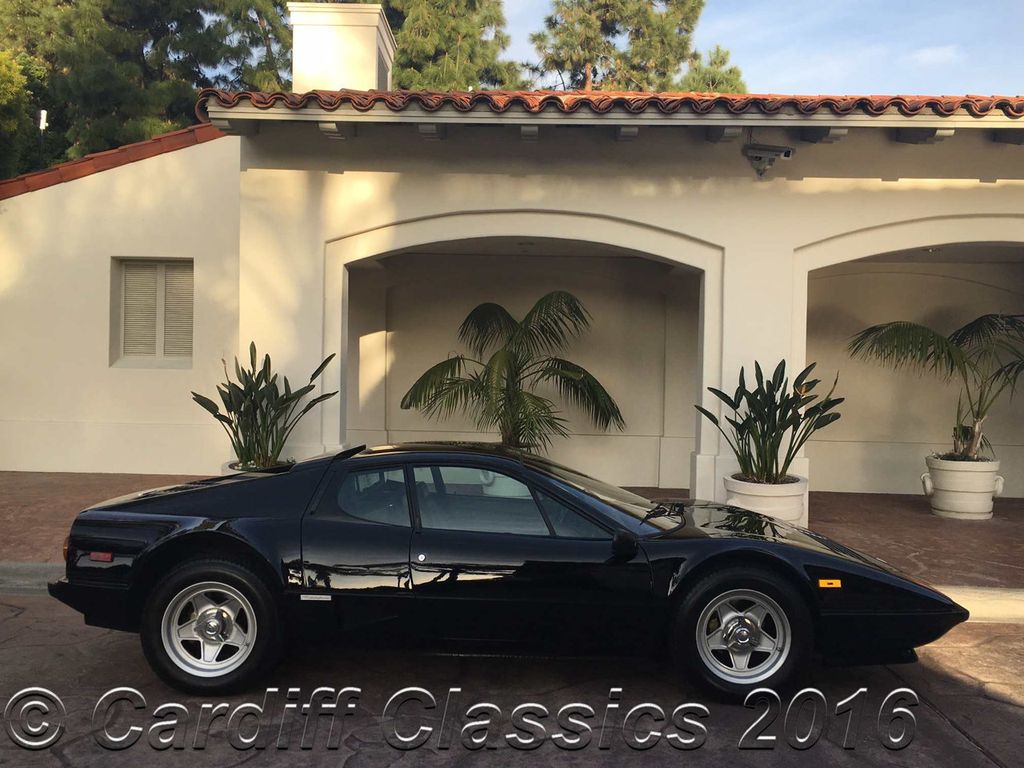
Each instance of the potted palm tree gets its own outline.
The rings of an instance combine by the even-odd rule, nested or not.
[[[744,369],[740,371],[738,386],[732,396],[715,388],[708,389],[733,412],[724,419],[729,429],[724,428],[720,418],[698,404],[697,410],[719,430],[730,446],[740,466],[740,471],[723,479],[728,503],[792,523],[807,525],[806,497],[808,479],[789,473],[792,464],[811,435],[841,418],[834,409],[845,400],[833,397],[838,381],[838,376],[829,392],[821,399],[812,393],[821,380],[809,378],[817,364],[811,364],[796,377],[791,386],[786,374],[786,363],[783,359],[770,377],[765,377],[759,364],[755,362],[755,388],[747,389]]]
[[[603,385],[585,368],[558,355],[590,327],[590,315],[578,298],[565,291],[554,291],[540,298],[521,320],[496,303],[483,303],[472,310],[462,323],[457,337],[469,348],[469,355],[454,355],[432,366],[413,384],[400,402],[403,409],[415,408],[432,418],[446,418],[458,412],[472,415],[479,431],[498,431],[503,445],[513,449],[542,450],[555,438],[569,435],[567,423],[553,400],[537,391],[547,386],[567,402],[583,411],[597,428],[605,430],[612,426],[621,430],[625,425],[620,409]]]
[[[960,386],[951,451],[926,457],[927,472],[922,477],[924,492],[930,499],[933,512],[937,515],[962,519],[988,519],[992,517],[993,499],[1002,493],[1003,478],[999,476],[999,461],[983,452],[993,453],[983,430],[991,409],[1002,396],[1012,396],[1018,379],[1024,370],[1024,315],[987,314],[973,320],[947,336],[924,325],[900,321],[871,326],[854,336],[849,345],[851,356],[875,360],[895,369],[910,367],[932,373],[943,381],[957,381]]]

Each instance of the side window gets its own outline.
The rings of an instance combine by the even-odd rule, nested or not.
[[[414,471],[421,523],[424,529],[433,529],[526,535],[549,536],[550,532],[528,486],[508,475],[481,468],[450,466],[417,467]]]
[[[541,492],[537,493],[542,508],[557,536],[568,538],[611,540],[611,535],[605,530],[555,499]]]
[[[327,514],[334,515],[338,514],[366,522],[406,527],[410,527],[410,519],[404,472],[402,468],[377,468],[349,472],[344,477],[334,493],[328,493],[322,506]]]

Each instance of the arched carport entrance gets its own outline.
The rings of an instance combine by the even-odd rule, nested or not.
[[[916,220],[869,228],[807,246],[797,252],[808,292],[805,319],[807,360],[817,360],[825,370],[840,370],[847,402],[843,406],[844,419],[808,446],[813,490],[919,494],[925,454],[949,449],[958,389],[912,371],[894,372],[877,364],[851,359],[845,350],[850,336],[868,326],[897,319],[919,322],[948,333],[981,314],[1024,312],[1024,216],[951,216]],[[992,412],[990,434],[1008,481],[1006,496],[1024,496],[1024,441],[1024,400],[1004,401]]]
[[[339,352],[343,362],[323,385],[344,390],[346,398],[328,402],[322,416],[323,440],[329,451],[346,444],[426,439],[466,439],[476,435],[465,421],[434,423],[396,407],[403,393],[423,368],[457,349],[456,330],[466,312],[481,301],[499,301],[518,314],[543,293],[561,287],[579,294],[594,316],[593,331],[571,354],[600,377],[622,406],[628,423],[626,433],[595,434],[581,421],[573,423],[575,436],[552,447],[551,455],[624,484],[701,488],[690,485],[691,453],[717,453],[717,439],[696,418],[691,404],[720,379],[721,249],[672,232],[613,218],[544,211],[462,212],[398,223],[337,238],[325,247],[324,354]]]

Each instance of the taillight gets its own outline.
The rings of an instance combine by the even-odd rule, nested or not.
[[[69,554],[70,548],[70,536],[66,536],[64,540],[62,552],[63,554],[63,560],[66,564],[68,561]]]

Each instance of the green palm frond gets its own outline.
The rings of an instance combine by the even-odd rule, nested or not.
[[[518,330],[519,324],[504,307],[495,303],[483,303],[474,308],[465,319],[460,327],[458,337],[470,349],[471,353],[482,358],[487,350],[495,344],[506,344]]]
[[[547,447],[553,437],[568,435],[567,423],[551,400],[532,391],[536,386],[549,382],[555,386],[561,397],[585,413],[600,428],[624,428],[623,416],[613,398],[592,374],[582,367],[564,359],[543,356],[566,345],[589,327],[589,315],[579,299],[565,292],[555,291],[539,299],[523,320],[518,322],[505,308],[490,302],[475,307],[460,326],[459,337],[479,359],[455,355],[431,367],[415,382],[400,402],[403,409],[416,408],[432,418],[445,418],[461,412],[472,417],[480,431],[498,429],[506,446],[536,449]],[[493,350],[485,360],[485,352]]]
[[[962,369],[965,363],[964,351],[946,337],[923,325],[902,321],[898,321],[872,326],[862,331],[853,337],[849,344],[848,349],[851,355],[863,359],[873,359],[894,368],[915,367],[927,369],[947,377]]]
[[[450,380],[461,377],[467,363],[467,358],[461,355],[451,357],[433,366],[420,376],[404,396],[400,404],[401,409],[425,408],[435,396],[439,389],[443,388]]]
[[[553,383],[562,397],[585,414],[599,429],[606,430],[612,425],[621,430],[625,423],[618,405],[599,381],[583,367],[568,360],[552,357],[544,361],[537,374],[537,380]]]
[[[966,351],[993,345],[1001,341],[1012,340],[1024,341],[1024,315],[987,314],[975,319],[953,332],[949,337],[950,342]]]
[[[510,395],[515,407],[510,411],[515,414],[515,418],[501,424],[502,434],[506,436],[507,443],[510,447],[534,450],[546,448],[554,436],[564,437],[569,434],[565,419],[560,416],[553,402],[548,399],[525,390],[520,389]]]
[[[572,294],[565,291],[553,291],[538,300],[521,322],[512,344],[532,355],[549,354],[563,350],[571,340],[579,337],[590,326],[590,315],[580,300]]]

